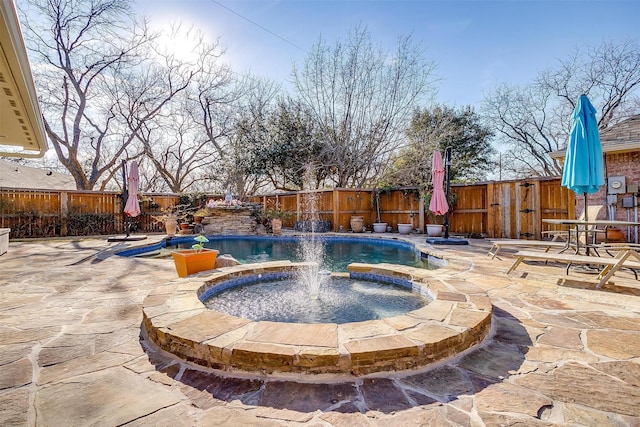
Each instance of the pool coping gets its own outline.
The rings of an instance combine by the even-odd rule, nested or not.
[[[492,307],[490,299],[480,287],[460,279],[439,280],[436,270],[429,270],[393,264],[369,264],[353,263],[348,266],[349,274],[391,277],[409,281],[434,299],[430,304],[406,314],[378,320],[340,324],[297,324],[250,320],[207,309],[198,297],[208,289],[231,279],[244,276],[294,270],[307,264],[287,261],[275,261],[266,263],[240,265],[213,270],[160,285],[147,296],[143,304],[143,334],[153,343],[162,349],[180,358],[204,367],[233,372],[317,374],[334,374],[363,375],[382,372],[395,372],[424,367],[451,357],[479,344],[489,335],[491,328]]]

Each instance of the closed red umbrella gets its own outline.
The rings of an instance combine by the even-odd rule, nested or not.
[[[442,157],[440,152],[436,150],[433,154],[432,165],[432,174],[433,192],[429,207],[429,210],[436,215],[443,215],[448,212],[449,208],[443,186],[445,172],[444,169]]]
[[[139,175],[137,162],[133,161],[130,165],[129,172],[127,179],[128,191],[128,195],[124,210],[125,214],[130,217],[137,217],[140,213],[140,207],[139,202],[137,197],[139,182]]]

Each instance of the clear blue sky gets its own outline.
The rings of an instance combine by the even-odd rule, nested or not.
[[[237,72],[250,72],[285,84],[289,80],[293,62],[302,65],[308,51],[320,36],[330,44],[339,39],[345,40],[349,30],[360,23],[367,27],[374,41],[392,49],[396,44],[398,36],[410,34],[424,49],[426,58],[439,64],[436,72],[442,80],[438,82],[438,101],[451,105],[479,105],[485,92],[490,91],[499,83],[524,84],[531,82],[540,70],[554,65],[577,47],[598,45],[604,40],[640,39],[640,1],[570,0],[522,1],[334,0],[137,0],[136,11],[148,16],[156,26],[178,21],[192,24],[212,38],[218,37],[227,50],[225,57]]]

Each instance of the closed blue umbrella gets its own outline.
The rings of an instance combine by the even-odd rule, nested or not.
[[[565,160],[561,184],[574,192],[583,194],[585,199],[585,220],[589,220],[586,216],[587,206],[587,194],[596,193],[605,182],[603,156],[596,117],[596,111],[587,96],[583,94],[578,100],[572,116],[572,126],[569,140],[566,151]]]

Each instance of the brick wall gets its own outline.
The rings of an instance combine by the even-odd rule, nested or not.
[[[630,152],[628,153],[616,153],[606,154],[606,168],[605,172],[607,176],[626,176],[626,185],[634,184],[640,185],[640,152]],[[608,219],[608,212],[606,200],[606,186],[603,186],[598,193],[588,195],[588,201],[589,205],[601,204],[605,206],[598,217],[598,219]],[[622,207],[622,197],[631,194],[618,194],[615,217],[616,220],[634,220],[634,212],[632,208],[630,211]],[[581,195],[576,195],[576,214],[579,215],[584,209],[584,197]],[[634,235],[632,230],[632,241]],[[626,229],[622,229],[626,234]],[[627,216],[628,211],[630,216]]]

